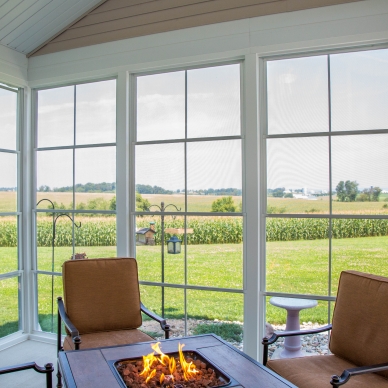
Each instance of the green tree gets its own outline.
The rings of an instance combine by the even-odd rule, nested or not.
[[[150,206],[151,206],[150,202],[146,199],[145,199],[138,193],[136,193],[136,210],[139,211],[147,211]],[[109,210],[116,210],[116,196],[114,196],[110,201],[109,206]]]
[[[150,202],[146,199],[143,198],[140,193],[136,193],[136,210],[139,211],[148,211],[149,207],[151,206]]]
[[[283,197],[285,189],[284,187],[282,188],[277,188],[272,191],[273,198],[274,197]]]
[[[343,202],[354,202],[356,199],[358,192],[358,182],[354,181],[347,180],[346,182],[342,181],[339,182],[336,187],[337,199],[338,201]]]
[[[374,186],[371,187],[372,193],[372,201],[376,201],[375,202],[379,201],[379,197],[381,193],[382,189],[379,187],[372,187]]]
[[[364,189],[362,193],[361,192],[357,198],[357,201],[362,202],[366,202],[370,201],[370,196],[369,191],[368,189]]]
[[[114,210],[115,212],[116,208],[116,196],[114,196],[110,201],[109,206],[109,210]]]
[[[351,181],[347,180],[345,183],[345,187],[347,199],[350,202],[354,202],[356,199],[358,192],[358,183],[355,181]]]
[[[108,201],[101,197],[97,197],[97,198],[92,199],[87,202],[87,209],[94,210],[109,210],[110,204]]]
[[[43,185],[39,187],[37,191],[40,192],[50,192],[50,187],[46,185]]]
[[[340,181],[337,185],[336,187],[337,199],[338,201],[343,202],[345,201],[346,195],[345,186],[344,181]]]
[[[366,189],[363,190],[361,194],[357,197],[357,200],[363,202],[367,201],[371,202],[375,202],[379,201],[379,197],[382,190],[381,188],[371,186],[370,188]]]
[[[229,196],[227,197],[223,197],[214,201],[212,204],[212,212],[236,212],[236,206],[232,197],[233,196]]]

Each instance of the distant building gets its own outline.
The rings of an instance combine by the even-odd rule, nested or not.
[[[154,222],[150,222],[150,227],[148,228],[143,228],[136,231],[136,245],[155,245],[154,233],[155,234],[156,233],[155,228],[155,224]]]

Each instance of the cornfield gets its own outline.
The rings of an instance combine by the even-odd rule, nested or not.
[[[116,218],[106,217],[95,218],[87,217],[81,219],[81,228],[73,228],[72,223],[65,218],[57,222],[56,227],[55,246],[71,246],[74,232],[75,244],[79,246],[116,246]],[[241,243],[243,238],[243,228],[242,217],[192,217],[188,219],[187,227],[192,229],[192,233],[187,234],[187,243],[192,245],[197,244],[216,244]],[[266,241],[285,241],[325,239],[329,237],[329,220],[316,218],[268,218],[266,226]],[[334,239],[379,236],[388,236],[388,219],[333,219],[331,232]],[[4,219],[0,223],[0,247],[13,247],[17,245],[17,225],[15,219]],[[37,241],[39,247],[51,247],[53,230],[52,218],[43,218],[37,221]],[[160,246],[161,238],[161,225],[160,218],[144,217],[137,217],[137,229],[148,227],[151,222],[155,222],[155,243]],[[182,217],[174,219],[170,218],[165,220],[165,228],[184,228],[184,221]],[[171,234],[165,233],[166,241],[170,238]],[[183,240],[183,235],[177,235]]]

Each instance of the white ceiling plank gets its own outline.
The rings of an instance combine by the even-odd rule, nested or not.
[[[13,47],[16,48],[22,43],[31,37],[38,32],[42,30],[46,18],[50,18],[52,12],[55,12],[55,9],[64,4],[63,0],[48,0],[47,4],[43,7],[34,15],[29,18],[23,25],[23,31],[18,34],[12,34],[12,36],[6,38],[5,41]]]
[[[0,35],[3,37],[2,40],[7,45],[13,41],[15,37],[24,34],[30,24],[34,20],[34,16],[40,13],[40,12],[46,5],[50,3],[50,0],[36,0],[31,6],[22,13],[17,13],[14,19],[7,25],[0,29]]]
[[[60,6],[55,9],[55,11],[39,23],[44,26],[32,35],[30,31],[28,38],[23,42],[15,47],[17,50],[24,53],[29,53],[63,29],[69,25],[80,16],[85,13],[96,4],[100,3],[100,0],[85,0],[81,1],[77,0],[63,2],[62,0]]]
[[[0,20],[2,24],[5,23],[7,23],[7,18],[9,13],[16,7],[20,4],[23,3],[23,0],[10,0],[5,3],[5,4],[1,6],[0,11]]]
[[[0,0],[0,10],[2,6],[6,3],[8,3],[6,2],[10,0]]]

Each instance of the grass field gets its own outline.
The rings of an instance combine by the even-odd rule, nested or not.
[[[329,265],[328,240],[316,240],[312,241],[267,242],[267,291],[291,293],[303,293],[317,295],[328,295],[329,289],[328,269]],[[242,289],[242,246],[238,244],[198,245],[188,246],[187,259],[187,284]],[[331,294],[335,296],[340,270],[353,269],[388,276],[388,267],[386,263],[386,254],[388,246],[388,237],[361,238],[333,240],[332,271],[332,281]],[[243,321],[243,295],[223,292],[192,290],[187,290],[188,317],[237,321]],[[17,326],[17,302],[18,286],[14,278],[0,281],[1,304],[0,311],[0,337],[13,332]],[[144,246],[138,248],[137,255],[140,280],[160,281],[160,246]],[[52,276],[40,274],[38,281],[39,322],[44,330],[51,331],[51,292]],[[184,314],[184,290],[165,286],[165,306],[166,318],[182,318]],[[165,255],[166,282],[184,284],[184,255]],[[301,320],[326,324],[328,317],[328,302],[321,301],[316,308],[301,311]],[[161,288],[143,285],[141,289],[143,302],[150,308],[159,313],[161,312]],[[89,257],[110,257],[116,255],[115,247],[78,247],[77,252],[86,252]],[[16,248],[1,248],[1,271],[15,266]],[[267,321],[274,324],[284,323],[286,316],[285,311],[269,304],[267,299]],[[55,270],[59,271],[62,262],[71,256],[70,248],[60,247],[55,249]],[[50,248],[39,248],[39,268],[50,268],[52,256]],[[54,276],[54,298],[62,293],[61,286],[61,278]],[[55,331],[55,316],[53,322]],[[54,314],[56,309],[54,302]]]
[[[267,204],[267,209],[269,213],[296,214],[294,213],[319,214],[328,214],[329,212],[330,201],[328,196],[321,196],[315,200],[288,198],[280,198],[268,197]],[[388,194],[381,194],[379,202],[339,202],[334,199],[332,203],[333,214],[383,214],[388,215]]]
[[[339,272],[344,269],[354,269],[388,276],[388,267],[386,263],[386,254],[388,246],[388,237],[370,237],[366,238],[338,239],[332,240],[332,285],[329,291],[329,240],[276,241],[267,243],[267,291],[319,295],[335,295]],[[183,255],[166,255],[165,268],[165,281],[169,283],[195,285],[242,289],[242,244],[214,244],[210,245],[188,245],[186,273]],[[235,321],[243,321],[243,294],[195,290],[188,290],[186,296],[188,317],[208,319],[221,319]],[[16,331],[18,327],[18,284],[16,278],[0,280],[0,337]],[[39,321],[43,330],[55,330],[55,314],[56,306],[52,304],[51,287],[54,283],[54,298],[62,293],[60,276],[38,275],[38,293]],[[315,201],[280,198],[268,198],[268,207],[276,213],[328,213],[328,197],[321,197]],[[137,247],[140,280],[161,282],[160,246]],[[379,202],[332,203],[334,212],[345,214],[388,214],[387,195],[382,195]],[[165,289],[165,309],[167,317],[183,317],[185,296],[183,289],[167,287]],[[161,313],[161,288],[143,285],[141,290],[144,303],[157,312]],[[326,323],[328,318],[328,302],[319,302],[318,307],[301,311],[301,320]],[[16,248],[0,248],[0,274],[17,270]],[[188,211],[210,211],[212,202],[219,197],[211,196],[188,196]],[[183,209],[184,203],[184,195],[143,195],[153,204],[172,203]],[[116,247],[80,247],[75,248],[77,252],[85,252],[90,257],[107,257],[116,256]],[[38,269],[52,271],[52,252],[50,247],[38,247]],[[6,212],[15,211],[16,194],[12,192],[0,192],[0,211]],[[60,272],[62,262],[70,258],[73,250],[69,247],[55,247],[54,271]],[[285,323],[285,311],[269,304],[267,299],[267,321],[276,324]],[[71,193],[38,193],[38,199],[49,198],[68,207],[72,199]],[[110,200],[114,194],[94,194],[77,193],[77,200],[86,203],[91,200],[102,197],[106,200]],[[235,197],[235,204],[239,203],[241,197]]]
[[[268,197],[267,205],[269,213],[286,213],[293,214],[297,213],[316,214],[329,214],[329,196],[323,196],[313,200],[289,198],[280,198]],[[388,194],[381,194],[379,202],[337,202],[334,197],[333,204],[333,214],[383,214],[388,215]],[[188,211],[193,212],[210,212],[212,203],[220,196],[188,195]],[[143,194],[143,198],[147,199],[153,205],[159,205],[163,201],[166,205],[172,203],[184,211],[184,194],[179,194],[165,195]],[[47,198],[59,205],[62,203],[68,208],[72,201],[72,193],[52,192],[47,193],[37,192],[37,201]],[[16,192],[0,192],[0,212],[16,211]],[[115,194],[113,193],[76,193],[76,204],[80,202],[86,203],[97,198],[102,198],[109,202]],[[236,205],[241,203],[241,196],[234,196],[233,198]],[[42,202],[38,208],[49,208],[49,202]],[[167,211],[174,211],[174,207],[170,207]],[[153,210],[157,210],[156,206]]]

